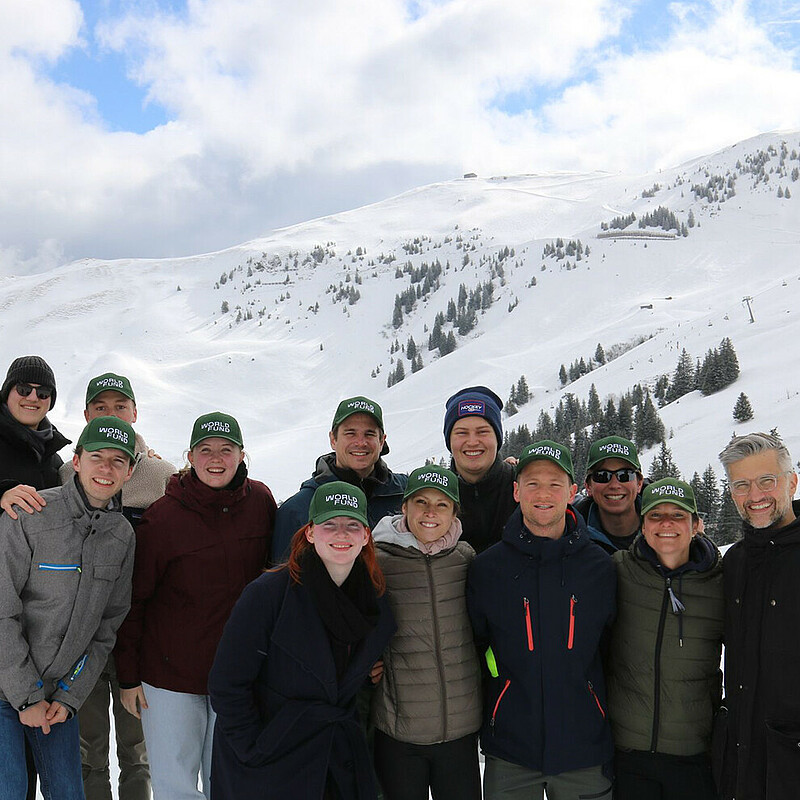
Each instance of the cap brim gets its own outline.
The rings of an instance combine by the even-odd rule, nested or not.
[[[311,520],[312,524],[320,524],[331,519],[338,517],[346,517],[354,519],[360,522],[366,527],[368,527],[368,521],[366,517],[353,510],[343,509],[336,509],[323,512]]]

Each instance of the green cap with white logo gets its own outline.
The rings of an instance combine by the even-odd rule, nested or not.
[[[92,452],[108,448],[117,449],[129,456],[131,460],[135,460],[136,456],[135,449],[135,434],[132,427],[127,423],[114,416],[103,416],[91,420],[84,428],[77,443],[77,447],[81,447],[85,451]]]
[[[194,448],[197,444],[205,439],[215,437],[226,439],[243,448],[242,434],[238,423],[234,417],[219,411],[215,411],[198,417],[194,424],[190,442],[190,449]]]
[[[599,463],[606,459],[613,458],[619,459],[629,463],[636,471],[641,472],[641,468],[636,447],[630,440],[617,436],[608,436],[593,443],[589,450],[586,470],[588,472]]]
[[[85,405],[88,406],[91,401],[100,394],[106,391],[116,391],[135,402],[135,397],[129,380],[127,377],[111,373],[106,373],[90,380],[87,387]]]
[[[691,513],[697,513],[697,509],[695,497],[692,487],[683,481],[673,478],[665,478],[654,482],[645,487],[642,495],[641,510],[642,517],[655,506],[665,503],[672,503]]]
[[[460,503],[458,477],[448,469],[435,465],[428,465],[414,470],[409,475],[406,489],[403,498],[405,500],[418,491],[425,489],[435,489],[443,493],[455,503]]]
[[[331,429],[334,430],[346,419],[350,416],[357,413],[365,413],[373,417],[376,421],[381,431],[384,431],[382,412],[380,405],[373,401],[363,396],[356,396],[341,401],[336,410],[332,424]]]
[[[563,445],[551,440],[541,440],[525,447],[517,464],[515,474],[516,478],[528,464],[536,460],[548,460],[554,463],[567,473],[570,479],[574,483],[574,468],[569,450]]]
[[[323,484],[316,489],[309,506],[309,514],[308,521],[314,524],[319,524],[335,517],[342,516],[353,518],[368,527],[367,510],[367,498],[363,491],[359,488],[343,481],[331,481]]]

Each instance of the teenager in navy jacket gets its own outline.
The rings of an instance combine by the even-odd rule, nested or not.
[[[367,498],[359,488],[335,480],[317,488],[309,509],[310,523],[294,535],[288,564],[261,576],[247,587],[226,625],[209,679],[209,689],[217,720],[215,729],[211,780],[213,800],[285,800],[374,800],[377,793],[364,733],[356,712],[356,695],[397,627],[383,592],[384,580],[377,563],[366,514]]]
[[[545,787],[560,799],[584,797],[611,798],[611,786],[607,766],[613,758],[613,746],[606,712],[600,643],[615,614],[615,572],[610,556],[590,540],[585,524],[569,504],[576,492],[570,455],[563,445],[545,440],[526,447],[518,463],[513,495],[520,505],[504,528],[502,540],[477,557],[469,573],[467,599],[476,640],[482,647],[490,646],[486,659],[490,674],[487,686],[481,742],[486,758],[484,789],[486,800],[507,797],[513,785],[530,787],[532,798]]]

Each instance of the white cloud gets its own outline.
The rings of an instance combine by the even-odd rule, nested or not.
[[[0,191],[0,263],[33,258],[44,239],[60,242],[69,256],[149,255],[197,252],[265,233],[270,227],[374,200],[420,182],[450,177],[468,168],[490,173],[561,169],[644,169],[671,164],[764,130],[800,126],[800,78],[790,52],[775,45],[743,0],[673,4],[675,32],[654,51],[614,50],[622,24],[635,7],[611,0],[463,0],[417,2],[413,15],[401,0],[296,0],[288,5],[274,0],[191,0],[182,16],[129,11],[97,30],[103,45],[128,57],[132,76],[146,88],[150,100],[164,106],[173,122],[142,135],[107,131],[90,96],[48,80],[42,65],[82,46],[80,6],[68,0],[7,0],[0,9],[0,80],[6,88],[0,100],[0,157],[5,169]],[[540,109],[510,116],[494,100],[531,89],[551,98]],[[41,248],[43,266],[58,250]]]

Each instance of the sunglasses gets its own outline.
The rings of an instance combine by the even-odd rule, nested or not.
[[[35,388],[36,395],[39,400],[45,400],[51,397],[54,391],[52,388],[40,386],[37,388],[25,383],[19,383],[15,385],[15,391],[22,397],[28,397]]]
[[[592,482],[603,484],[609,483],[614,476],[619,483],[625,483],[637,480],[638,474],[636,470],[628,468],[614,470],[607,470],[603,469],[595,471],[590,475]]]

